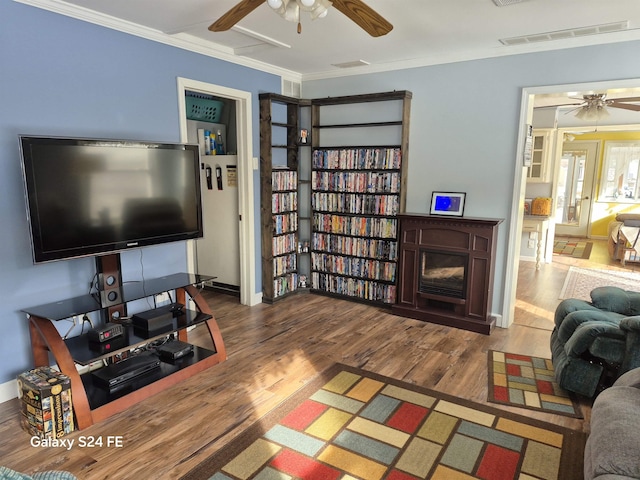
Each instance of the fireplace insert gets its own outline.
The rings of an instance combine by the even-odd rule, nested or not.
[[[465,299],[466,295],[466,290],[468,259],[468,254],[464,253],[456,253],[425,249],[420,249],[420,256],[419,285],[419,291],[423,293],[428,293],[455,298]]]

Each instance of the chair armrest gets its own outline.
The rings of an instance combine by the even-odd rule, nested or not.
[[[635,316],[627,317],[623,318],[620,322],[620,326],[623,330],[628,331],[636,331],[640,332],[640,314]]]
[[[560,302],[556,308],[554,316],[554,324],[558,327],[562,324],[565,317],[569,314],[576,311],[581,311],[585,310],[590,311],[599,311],[599,309],[595,307],[590,303],[584,300],[569,298],[571,299],[565,299]]]
[[[625,332],[620,329],[616,323],[599,321],[587,321],[577,326],[574,332],[564,345],[564,349],[568,356],[578,357],[588,350],[596,338],[612,338],[621,340],[625,340]]]
[[[621,329],[626,333],[625,356],[621,371],[622,372],[626,372],[640,366],[640,315],[625,317],[620,322]]]

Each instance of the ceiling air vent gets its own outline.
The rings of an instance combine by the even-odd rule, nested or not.
[[[355,67],[369,65],[370,63],[363,60],[355,60],[355,61],[333,64],[332,65],[339,68],[353,68]]]
[[[629,23],[628,21],[622,21],[613,23],[576,28],[551,32],[541,33],[502,39],[499,41],[504,45],[511,46],[542,42],[547,41],[559,40],[594,35],[610,33],[627,30]]]
[[[282,94],[286,96],[297,98],[301,98],[301,83],[291,80],[282,78]]]
[[[494,3],[498,6],[506,6],[518,3],[520,3],[527,0],[493,0]]]

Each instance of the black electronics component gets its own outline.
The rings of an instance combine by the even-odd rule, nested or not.
[[[190,354],[193,352],[193,345],[177,340],[175,341],[171,341],[164,344],[157,348],[157,351],[161,359],[171,361],[177,360]]]
[[[178,303],[174,303],[146,311],[134,314],[132,318],[132,323],[136,334],[144,338],[147,338],[174,330],[174,318],[182,314],[183,305]]]
[[[95,384],[112,392],[121,388],[134,379],[140,376],[148,373],[160,367],[160,359],[154,354],[140,354],[125,359],[119,362],[91,372]]]
[[[104,325],[93,329],[88,332],[88,339],[92,342],[96,342],[101,343],[106,342],[118,337],[122,336],[124,333],[124,329],[122,325],[114,323],[107,323]]]
[[[125,335],[113,338],[114,339],[101,342],[97,342],[91,341],[88,344],[90,350],[99,354],[102,355],[113,352],[117,350],[122,349],[129,346],[129,342],[128,335]]]

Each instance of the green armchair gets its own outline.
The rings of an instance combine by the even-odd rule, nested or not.
[[[552,361],[558,384],[564,389],[588,397],[593,397],[602,390],[610,385],[623,373],[636,367],[640,367],[640,292],[626,291],[616,287],[598,287],[591,292],[591,302],[577,299],[565,299],[558,306],[555,312],[555,327],[551,336]]]

